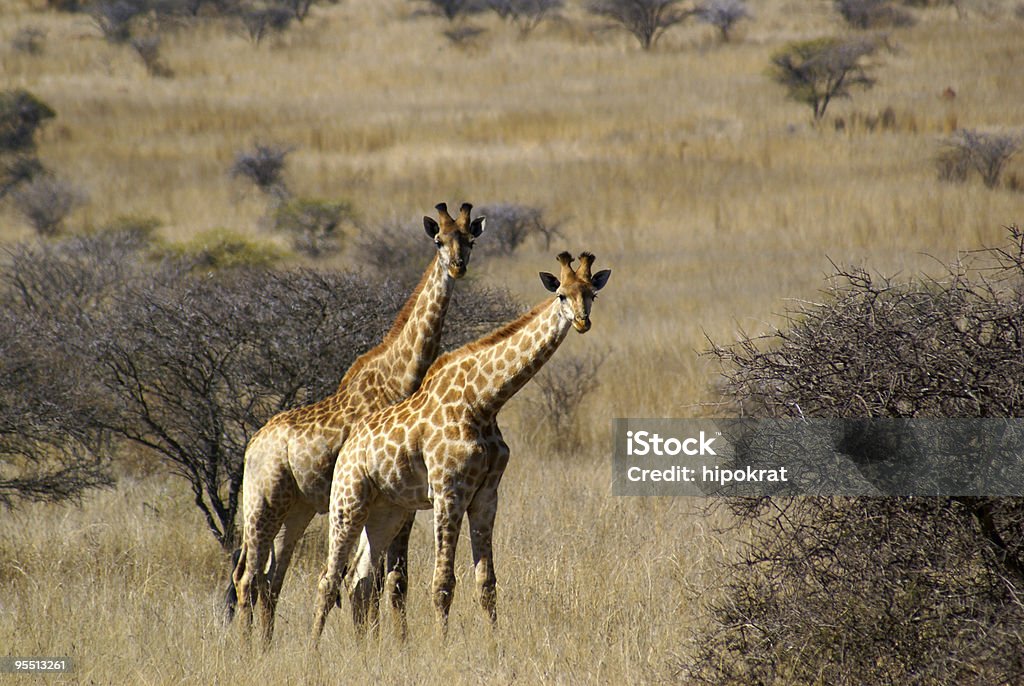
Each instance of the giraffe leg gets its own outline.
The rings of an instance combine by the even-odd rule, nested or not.
[[[468,510],[472,553],[474,563],[478,600],[493,626],[496,622],[496,579],[493,560],[492,537],[497,505],[497,490],[478,491]]]
[[[322,634],[328,614],[334,605],[338,604],[346,564],[369,515],[368,483],[349,474],[340,474],[336,473],[332,490],[332,499],[329,517],[329,546],[327,563],[319,578],[313,632],[313,638],[316,642]],[[343,502],[334,498],[335,490],[347,485],[348,494]]]
[[[273,538],[281,524],[279,518],[273,517],[267,508],[260,506],[253,520],[256,525],[244,527],[243,541],[233,576],[236,597],[242,608],[242,629],[247,632],[252,628],[254,609],[258,606],[262,607],[269,595],[269,583],[266,570],[267,564],[271,556]],[[264,638],[269,640],[269,633],[264,622]]]
[[[407,620],[406,611],[408,587],[408,552],[411,533],[415,519],[415,511],[411,511],[388,548],[382,567],[385,588],[391,608],[392,615],[400,637],[403,641],[407,636]]]
[[[380,572],[386,549],[406,520],[405,511],[396,510],[382,506],[372,510],[366,521],[360,541],[360,548],[363,554],[359,556],[353,575],[353,582],[350,587],[350,602],[352,609],[354,623],[359,634],[363,635],[369,626],[375,633],[379,626],[379,595],[382,586]]]
[[[267,594],[260,597],[260,611],[265,640],[269,641],[272,636],[276,609],[284,579],[289,567],[295,549],[298,542],[316,513],[313,508],[303,505],[297,505],[289,511],[275,539],[271,558],[272,562],[269,573]]]
[[[432,582],[432,593],[437,618],[442,638],[446,638],[449,612],[453,597],[456,581],[454,570],[456,548],[465,509],[454,495],[435,495],[434,502],[435,552],[435,567]]]

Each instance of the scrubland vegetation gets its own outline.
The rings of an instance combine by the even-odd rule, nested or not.
[[[448,322],[480,321],[485,299],[508,289],[524,308],[544,297],[536,272],[553,269],[556,250],[590,250],[616,274],[594,307],[592,331],[567,340],[544,375],[515,398],[502,417],[513,456],[504,480],[495,541],[500,623],[492,640],[474,604],[468,550],[463,549],[448,645],[438,647],[429,603],[430,529],[421,515],[412,542],[409,643],[356,642],[345,613],[336,613],[317,653],[308,644],[314,589],[325,546],[322,521],[306,535],[282,597],[274,643],[267,651],[222,628],[219,606],[229,561],[180,466],[136,440],[107,442],[101,465],[76,460],[95,453],[97,437],[83,426],[69,449],[36,428],[56,425],[45,401],[50,389],[89,417],[111,409],[87,397],[32,344],[84,321],[58,294],[45,300],[51,329],[23,332],[6,309],[2,319],[4,367],[54,382],[36,387],[15,445],[81,466],[79,503],[19,501],[0,512],[0,643],[10,655],[72,655],[71,683],[603,682],[832,683],[837,674],[889,683],[1015,683],[1024,650],[1007,621],[1018,616],[1017,541],[1001,529],[1019,517],[1008,504],[941,503],[893,511],[868,503],[809,506],[800,515],[860,551],[879,538],[855,522],[895,523],[877,558],[851,556],[830,596],[789,565],[737,577],[733,564],[772,555],[779,536],[699,500],[613,498],[608,477],[611,418],[764,412],[787,405],[742,375],[761,358],[721,354],[730,343],[788,326],[786,310],[812,321],[845,292],[822,293],[834,262],[893,277],[893,294],[922,277],[946,278],[960,251],[1007,244],[1006,226],[1023,220],[1024,61],[1021,10],[1012,2],[837,3],[760,0],[726,30],[706,19],[730,3],[660,3],[684,15],[647,44],[584,2],[544,3],[545,17],[523,30],[528,15],[400,0],[293,3],[303,18],[273,20],[274,2],[222,13],[212,1],[193,15],[147,8],[122,35],[113,15],[63,11],[79,3],[10,0],[0,14],[1,89],[36,99],[18,126],[0,125],[0,238],[7,295],[17,255],[74,252],[82,242],[132,228],[146,259],[115,264],[167,289],[134,291],[156,299],[231,283],[245,307],[223,302],[207,316],[229,325],[241,309],[257,327],[235,333],[257,352],[260,340],[305,341],[287,336],[289,314],[261,310],[254,282],[263,268],[331,284],[341,270],[354,290],[374,292],[383,321],[431,256],[417,219],[440,201],[471,202],[495,215],[470,262],[465,301],[453,303]],[[819,108],[810,85],[792,82],[835,67],[807,47],[871,45],[855,56],[863,85]],[[906,632],[849,642],[843,655],[814,622],[837,612],[849,633],[876,626],[880,606]],[[888,416],[978,409],[907,394],[908,405],[864,405],[864,412]],[[329,390],[344,372],[347,350],[334,370],[314,369],[285,403]],[[986,303],[1013,322],[1015,280],[1009,277]],[[899,658],[898,641],[938,651],[927,668]],[[980,396],[989,415],[1020,411],[1012,394]],[[865,595],[853,580],[876,568],[894,570]],[[946,633],[928,630],[915,606],[949,621]],[[272,395],[238,426],[249,427],[283,399]],[[942,340],[978,333],[956,318]],[[770,571],[787,577],[789,594],[763,584]],[[137,339],[157,350],[169,338],[156,329]],[[981,648],[967,626],[984,626],[994,651]],[[789,53],[790,83],[780,81],[777,57]],[[756,641],[729,631],[748,624],[763,632]],[[908,588],[900,563],[924,570]],[[846,616],[839,592],[863,597]],[[151,319],[160,319],[144,299],[127,301]],[[1001,530],[1004,550],[976,535]],[[14,457],[0,471],[0,482],[9,483]],[[574,377],[585,392],[565,392]]]

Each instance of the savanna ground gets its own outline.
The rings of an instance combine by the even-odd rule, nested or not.
[[[879,54],[875,88],[834,104],[820,127],[765,74],[771,54],[786,42],[847,31],[828,1],[761,0],[730,44],[719,45],[711,28],[691,23],[673,29],[647,54],[627,34],[592,31],[596,23],[571,2],[564,23],[544,24],[525,41],[492,16],[472,20],[489,30],[466,48],[449,45],[440,19],[414,16],[410,2],[359,0],[315,7],[306,22],[257,46],[217,25],[167,34],[162,53],[175,78],[152,79],[128,48],[107,45],[84,17],[44,11],[40,2],[5,0],[0,19],[3,88],[28,88],[58,112],[38,141],[42,162],[86,190],[90,200],[70,218],[67,231],[83,230],[126,214],[158,217],[163,239],[184,242],[219,226],[274,241],[260,226],[267,202],[226,174],[236,152],[258,141],[293,146],[286,179],[302,195],[349,198],[367,228],[428,213],[437,201],[533,204],[566,224],[555,249],[590,250],[615,273],[594,309],[594,328],[584,337],[570,335],[558,355],[609,355],[601,369],[601,385],[583,404],[583,439],[570,455],[557,455],[530,414],[529,387],[502,415],[513,457],[504,479],[496,540],[500,625],[492,641],[473,602],[468,544],[463,541],[450,641],[439,646],[428,596],[431,559],[428,515],[419,517],[413,545],[409,643],[356,642],[345,610],[333,614],[319,652],[307,646],[313,597],[324,544],[322,521],[312,526],[284,589],[274,645],[264,653],[221,625],[219,604],[227,575],[227,558],[208,533],[185,485],[135,455],[115,488],[88,496],[80,506],[27,505],[0,515],[0,655],[70,655],[78,662],[73,674],[46,679],[76,683],[302,683],[657,682],[673,679],[705,617],[704,604],[735,542],[713,532],[721,513],[708,514],[700,500],[614,498],[609,491],[610,420],[617,417],[714,415],[718,369],[699,354],[709,337],[720,343],[768,329],[789,298],[815,299],[831,260],[889,274],[929,271],[963,250],[1001,242],[1004,224],[1021,221],[1024,195],[1011,189],[939,182],[933,161],[942,139],[958,127],[1020,131],[1024,126],[1022,23],[1007,6],[998,18],[940,8],[917,11],[918,25],[891,33],[892,52]],[[473,277],[508,288],[526,304],[544,296],[535,273],[556,266],[551,252],[532,242],[510,258],[473,258]],[[45,53],[34,57],[9,49],[9,38],[28,24],[47,30]],[[29,239],[32,232],[7,204],[0,208],[0,241]],[[890,106],[896,124],[881,132],[853,124],[837,132],[832,120],[875,116]],[[348,251],[324,266],[358,267]],[[1007,173],[1024,174],[1019,158]]]

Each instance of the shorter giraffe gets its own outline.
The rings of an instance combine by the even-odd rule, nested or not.
[[[433,603],[444,635],[455,584],[455,552],[463,516],[468,514],[479,601],[492,624],[496,621],[496,582],[492,551],[492,536],[500,481],[510,455],[495,418],[499,410],[550,358],[572,327],[582,334],[590,329],[590,312],[595,293],[607,283],[610,269],[591,275],[592,253],[581,253],[579,268],[573,270],[571,254],[564,252],[557,256],[561,266],[560,278],[548,273],[539,274],[545,287],[556,294],[517,319],[482,338],[439,358],[428,372],[419,390],[398,404],[364,417],[353,429],[336,462],[330,501],[329,524],[330,537],[327,565],[319,580],[313,636],[319,638],[331,607],[337,603],[345,564],[362,530],[365,534],[373,569],[409,515],[417,509],[434,509],[435,563],[432,585]],[[366,626],[356,626],[361,635]]]

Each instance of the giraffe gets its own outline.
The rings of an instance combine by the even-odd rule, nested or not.
[[[586,251],[579,256],[580,266],[574,270],[572,256],[565,251],[556,257],[561,265],[560,277],[541,272],[541,282],[556,297],[546,299],[527,313],[482,338],[439,358],[429,371],[419,390],[403,401],[361,419],[336,461],[330,501],[328,561],[318,583],[313,635],[318,640],[332,606],[338,603],[346,560],[363,530],[374,569],[395,535],[416,509],[433,509],[436,553],[431,592],[439,625],[444,637],[455,584],[455,551],[463,516],[468,515],[478,599],[492,626],[496,621],[496,582],[492,551],[492,537],[500,481],[510,455],[495,418],[500,409],[550,358],[573,326],[580,334],[589,331],[592,301],[610,277],[610,269],[590,274],[594,256]],[[355,615],[360,636],[366,631]]]
[[[277,600],[296,544],[315,514],[328,511],[331,480],[337,455],[358,418],[402,400],[416,390],[439,351],[441,330],[455,282],[464,276],[474,241],[484,230],[485,218],[471,219],[472,204],[464,203],[456,220],[450,216],[444,203],[437,204],[438,221],[424,216],[424,230],[435,243],[437,253],[381,343],[358,358],[343,377],[335,394],[308,406],[287,410],[271,418],[251,439],[246,450],[243,483],[243,531],[241,548],[236,554],[227,601],[229,619],[238,598],[242,599],[246,628],[252,625],[254,607],[258,607],[265,641],[271,639]]]

